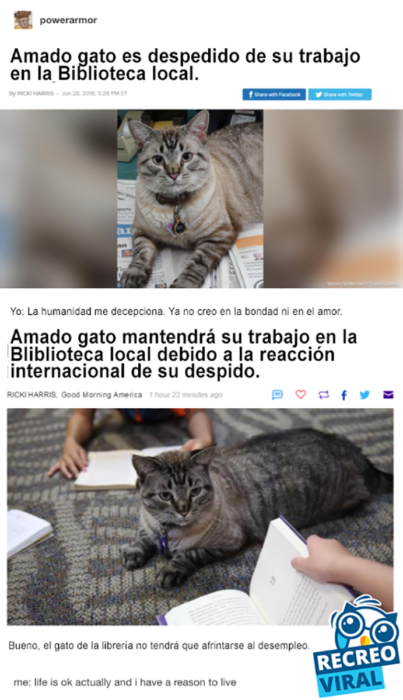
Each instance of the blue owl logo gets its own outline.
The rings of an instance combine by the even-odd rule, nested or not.
[[[360,595],[353,603],[346,602],[341,612],[336,611],[331,614],[330,623],[335,630],[335,642],[338,649],[342,650],[352,647],[356,647],[374,644],[387,644],[397,641],[399,634],[399,630],[396,623],[397,613],[386,613],[378,607],[382,603],[368,595]]]

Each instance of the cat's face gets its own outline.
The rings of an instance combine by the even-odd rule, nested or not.
[[[186,126],[178,128],[173,127],[160,130],[153,129],[139,122],[133,121],[129,122],[130,131],[140,150],[138,158],[138,166],[139,174],[151,194],[164,196],[173,199],[186,192],[194,192],[201,188],[208,179],[210,161],[207,147],[205,142],[208,128],[209,115],[207,111],[199,112]]]
[[[183,527],[197,521],[207,514],[213,499],[213,486],[209,475],[208,466],[213,451],[209,449],[199,453],[188,453],[180,451],[166,452],[154,458],[133,455],[132,461],[139,478],[139,491],[143,507],[157,520],[163,530],[174,526]]]

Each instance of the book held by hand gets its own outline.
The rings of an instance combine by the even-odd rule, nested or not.
[[[336,609],[341,609],[346,600],[353,600],[354,596],[352,591],[342,585],[316,582],[293,568],[290,561],[296,556],[308,557],[308,549],[304,538],[281,516],[271,522],[265,541],[250,584],[249,594],[235,590],[224,590],[215,592],[173,608],[167,613],[157,618],[160,625],[240,626],[251,625],[327,625],[331,613]]]

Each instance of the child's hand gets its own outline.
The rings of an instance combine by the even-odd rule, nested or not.
[[[54,464],[48,472],[47,476],[52,477],[59,470],[65,477],[69,479],[78,477],[79,473],[83,470],[85,471],[88,465],[87,453],[82,446],[78,444],[74,438],[68,437],[64,443],[63,454],[56,464]]]
[[[182,446],[182,450],[188,452],[196,450],[201,450],[211,446],[212,444],[211,440],[198,438],[194,438],[189,440]]]
[[[345,570],[345,563],[353,557],[339,542],[333,539],[328,540],[313,535],[308,538],[307,543],[309,554],[309,558],[300,557],[294,558],[291,562],[292,566],[300,572],[321,583],[328,582],[339,583],[343,581],[343,573]]]

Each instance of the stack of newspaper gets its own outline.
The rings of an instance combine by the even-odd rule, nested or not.
[[[206,278],[203,288],[263,288],[263,224],[257,224],[252,228],[242,232],[227,256],[224,257],[217,269],[213,270]],[[118,196],[117,205],[118,209],[117,240],[117,275],[118,287],[123,273],[129,266],[132,258],[131,230],[134,217],[136,181],[118,180]],[[189,259],[193,255],[193,251],[177,250],[166,246],[158,255],[154,263],[152,273],[146,288],[168,288],[179,275]]]

